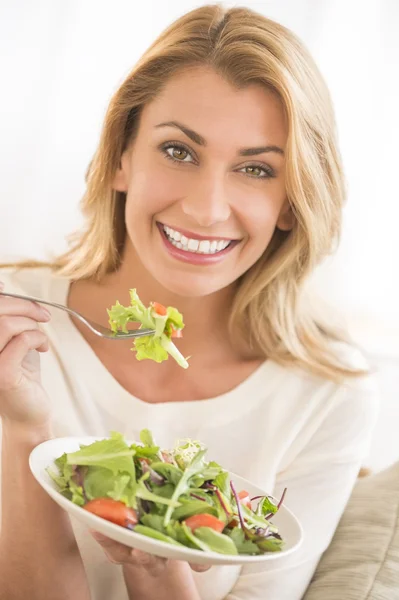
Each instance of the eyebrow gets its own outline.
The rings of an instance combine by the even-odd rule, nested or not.
[[[207,145],[205,138],[196,132],[181,123],[177,121],[169,121],[167,122],[163,122],[155,126],[155,128],[168,127],[173,127],[179,129],[188,137],[197,144],[203,146]],[[276,145],[266,145],[257,147],[243,148],[238,151],[241,156],[249,156],[260,155],[258,154],[273,152],[284,156],[284,150]]]

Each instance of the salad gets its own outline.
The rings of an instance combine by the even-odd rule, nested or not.
[[[172,341],[172,338],[181,338],[184,325],[182,315],[176,308],[166,307],[156,302],[152,302],[148,308],[142,303],[135,289],[129,290],[131,304],[127,307],[123,306],[118,302],[108,310],[109,322],[111,328],[115,333],[119,330],[128,333],[127,324],[131,322],[141,322],[140,328],[154,329],[156,333],[134,339],[133,351],[136,351],[137,360],[151,359],[159,363],[167,360],[170,354],[183,369],[189,366],[187,361],[182,355]]]
[[[135,532],[162,541],[204,551],[233,555],[242,554],[253,555],[282,550],[283,540],[272,520],[283,502],[285,490],[278,504],[271,496],[258,496],[251,499],[245,490],[237,491],[227,471],[214,461],[205,461],[206,448],[198,441],[186,440],[178,442],[172,450],[162,450],[155,443],[150,431],[145,429],[140,432],[141,443],[128,444],[121,433],[112,432],[109,438],[85,446],[81,445],[78,451],[64,454],[55,460],[56,473],[52,468],[46,469],[62,494],[85,510]]]

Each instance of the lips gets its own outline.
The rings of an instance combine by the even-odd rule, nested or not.
[[[187,263],[199,265],[205,265],[214,264],[223,260],[239,242],[241,240],[229,240],[225,238],[216,238],[199,236],[195,237],[187,237],[186,233],[192,236],[197,235],[181,230],[175,230],[166,226],[166,228],[179,234],[183,239],[183,241],[187,240],[183,246],[177,239],[171,238],[165,230],[165,226],[158,222],[157,226],[165,247],[170,255],[179,260]],[[216,244],[223,243],[224,247],[216,252],[203,252],[199,251],[199,244],[203,242],[216,243]],[[195,240],[199,243],[197,250],[190,250],[188,243],[191,240]]]
[[[230,239],[221,240],[211,239],[200,239],[193,237],[188,238],[178,230],[173,229],[163,224],[163,229],[169,241],[176,247],[185,251],[206,254],[214,254],[223,250],[231,243]]]

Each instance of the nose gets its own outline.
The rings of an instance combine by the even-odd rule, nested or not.
[[[191,189],[182,202],[182,209],[184,213],[201,226],[208,227],[218,223],[227,221],[230,216],[231,212],[228,195],[227,184],[222,175],[212,175],[208,173],[203,174],[200,180],[196,179],[195,188]]]

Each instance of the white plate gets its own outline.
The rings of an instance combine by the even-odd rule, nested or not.
[[[277,552],[271,552],[261,555],[252,556],[242,555],[224,555],[213,552],[208,552],[172,545],[134,532],[103,519],[91,513],[76,505],[66,498],[57,490],[56,485],[46,471],[47,466],[55,469],[54,460],[63,454],[79,450],[80,444],[88,445],[101,438],[89,437],[67,437],[49,440],[37,446],[31,453],[29,459],[29,465],[33,475],[46,492],[64,509],[72,516],[92,529],[97,531],[125,545],[162,557],[210,565],[235,565],[268,561],[290,554],[298,548],[302,541],[303,533],[299,522],[290,510],[283,505],[273,519],[273,523],[279,528],[279,532],[285,541],[284,550]],[[248,491],[250,496],[265,495],[265,491],[237,475],[231,474],[232,479],[238,489],[244,489]]]

